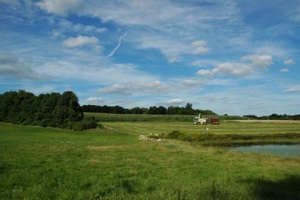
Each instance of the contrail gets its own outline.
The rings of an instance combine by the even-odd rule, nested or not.
[[[111,53],[106,57],[110,57],[113,56],[116,51],[117,51],[120,46],[122,42],[122,40],[127,34],[127,30],[118,40],[119,43],[118,44],[112,52],[111,50]]]

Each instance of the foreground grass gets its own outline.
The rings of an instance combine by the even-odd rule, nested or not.
[[[140,141],[136,138],[141,134],[166,132],[175,130],[184,131],[202,131],[203,127],[190,125],[186,123],[104,123],[105,129],[101,130],[78,132],[57,129],[34,127],[27,127],[0,123],[0,199],[299,199],[300,169],[300,158],[282,158],[273,156],[241,153],[228,151],[221,148],[194,146],[189,143],[172,140],[165,140],[161,142],[147,141]],[[240,123],[232,123],[223,127],[225,132],[235,126]],[[214,128],[210,126],[210,131],[221,131],[221,125]]]

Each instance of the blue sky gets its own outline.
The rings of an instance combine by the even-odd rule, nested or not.
[[[272,1],[246,0],[152,0],[34,0],[0,0],[0,92],[23,89],[37,95],[41,93],[62,92],[72,89],[77,95],[81,105],[87,104],[100,105],[119,105],[127,108],[157,106],[184,106],[188,103],[192,103],[194,109],[208,109],[220,114],[240,115],[251,114],[260,115],[281,114],[300,114],[300,108],[300,0],[276,0]]]

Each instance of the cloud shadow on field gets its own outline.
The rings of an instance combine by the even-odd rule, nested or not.
[[[258,178],[250,181],[255,184],[254,189],[254,194],[257,198],[258,199],[276,199],[281,200],[300,199],[300,176],[298,175],[291,175],[284,179],[279,181],[276,181],[268,180],[264,178]]]

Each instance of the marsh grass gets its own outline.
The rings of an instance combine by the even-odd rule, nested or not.
[[[191,131],[201,127],[186,124],[150,123],[104,123],[105,129],[79,132],[48,128],[28,127],[0,123],[0,199],[268,199],[278,196],[282,199],[300,198],[298,187],[300,180],[300,161],[296,158],[287,159],[266,155],[249,154],[229,151],[225,149],[216,147],[205,147],[194,145],[189,142],[165,139],[161,142],[151,141],[141,141],[137,139],[140,134],[152,132],[154,133],[167,132],[186,127]]]

